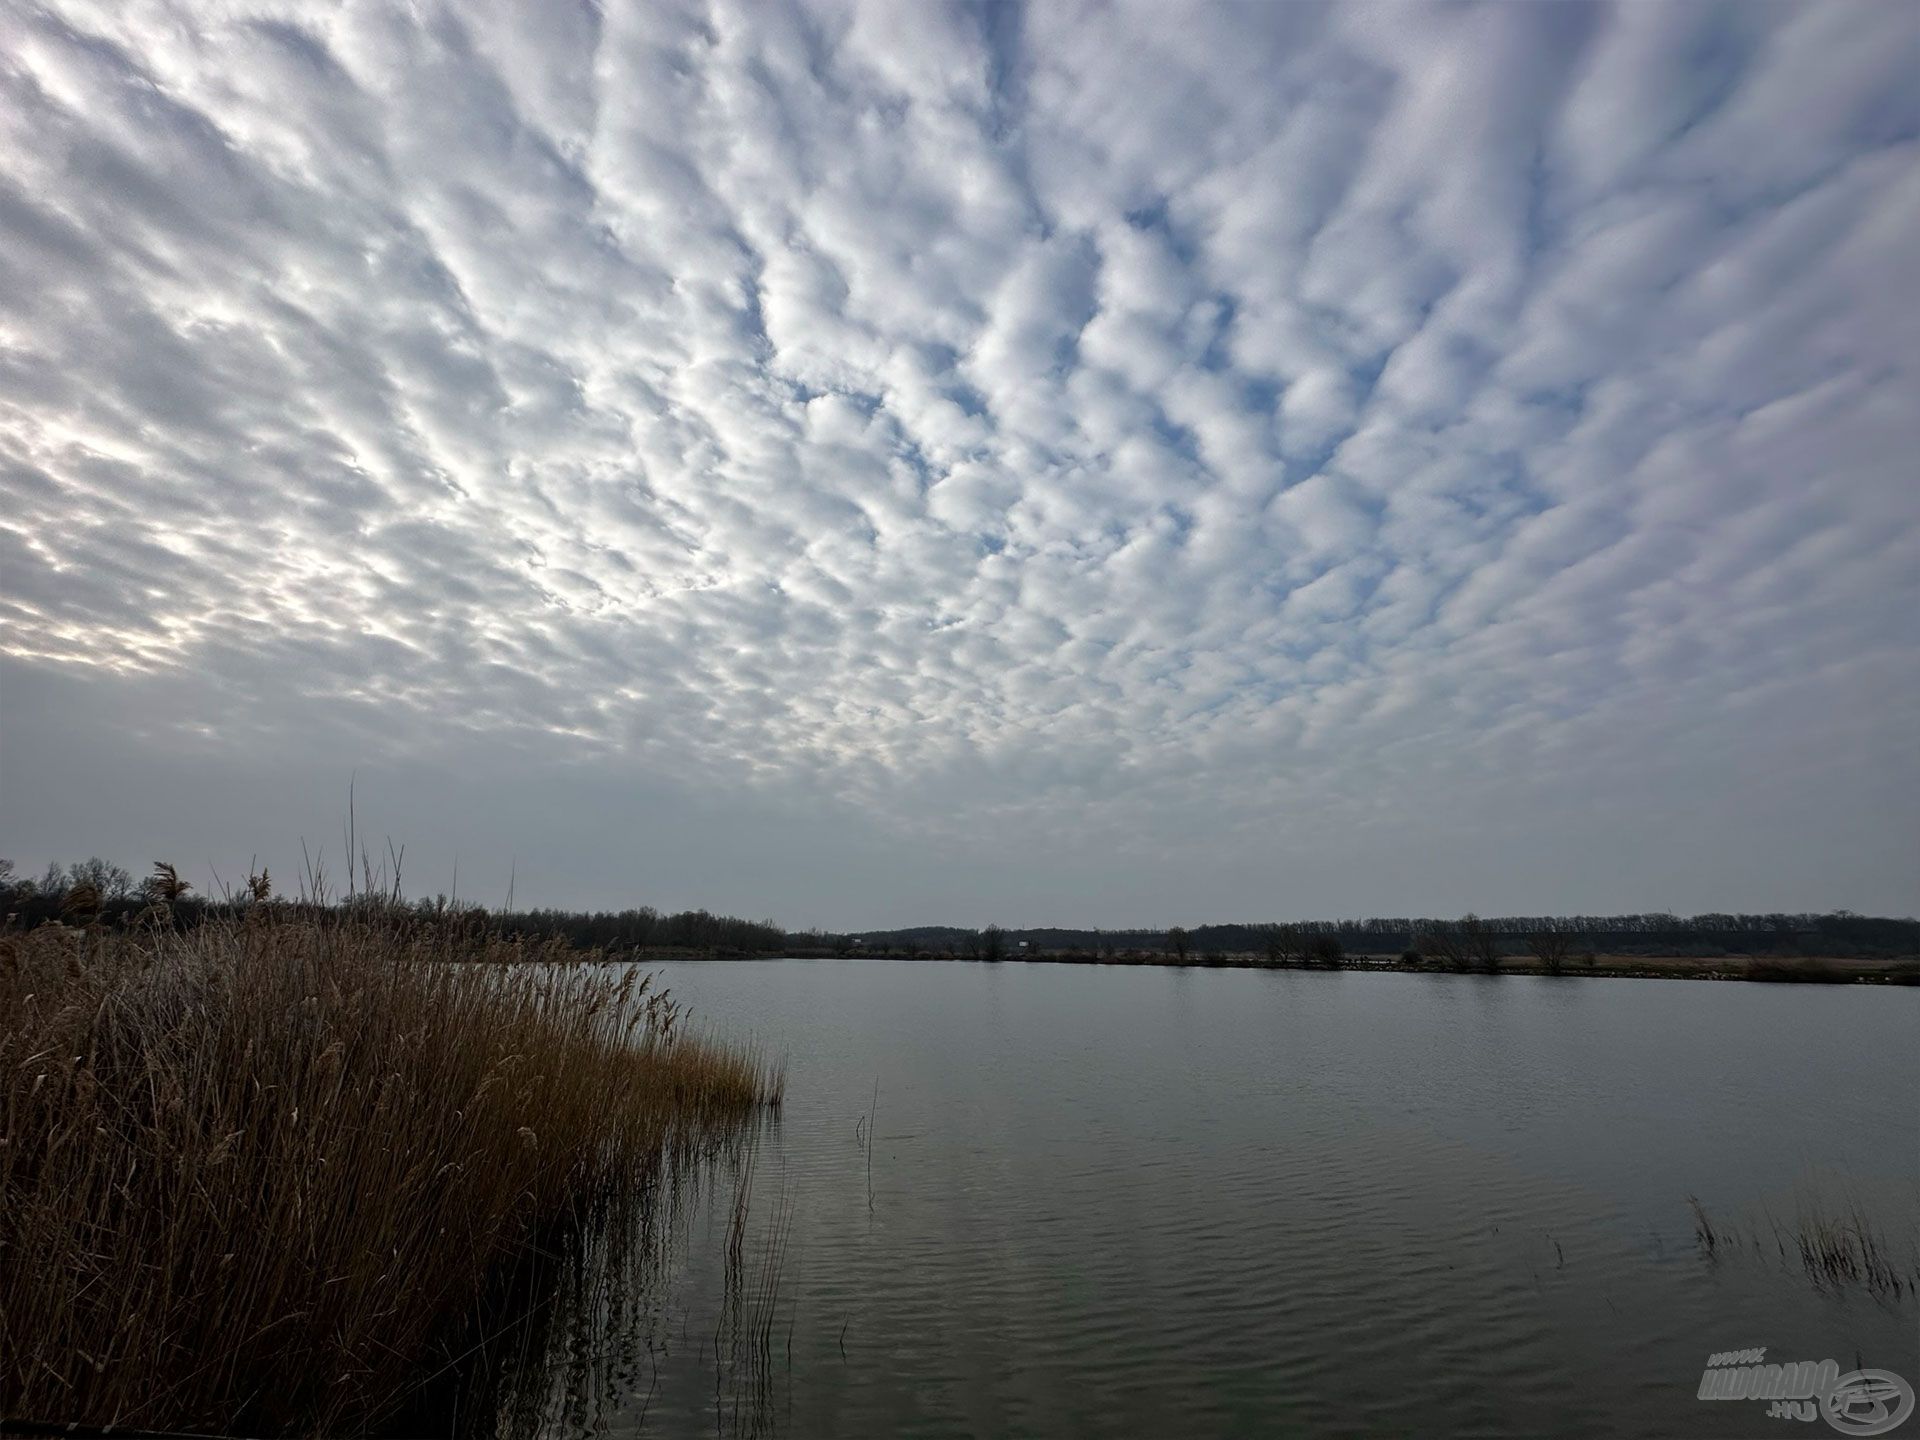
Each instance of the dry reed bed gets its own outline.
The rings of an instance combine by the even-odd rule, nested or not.
[[[442,1360],[449,1337],[472,1332],[488,1283],[556,1222],[643,1196],[677,1163],[722,1143],[781,1092],[779,1075],[752,1054],[683,1033],[674,1005],[634,976],[558,946],[522,946],[455,928],[402,928],[347,919],[288,918],[263,905],[248,919],[177,934],[157,924],[131,936],[53,926],[0,938],[0,1418],[218,1432],[336,1434],[378,1423]]]

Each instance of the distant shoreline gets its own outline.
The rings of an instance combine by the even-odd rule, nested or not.
[[[1336,963],[1323,965],[1271,960],[1257,955],[1172,956],[1147,953],[1104,955],[1063,952],[1010,953],[997,960],[856,946],[850,949],[792,949],[779,956],[743,956],[725,958],[871,958],[923,963],[1107,965],[1197,969],[1237,969],[1434,974],[1472,978],[1531,976],[1543,978],[1636,978],[1784,983],[1920,985],[1920,957],[1880,958],[1842,957],[1714,957],[1611,955],[1573,957],[1552,969],[1530,956],[1502,957],[1494,968],[1444,966],[1427,959],[1416,963],[1394,955],[1347,955]]]

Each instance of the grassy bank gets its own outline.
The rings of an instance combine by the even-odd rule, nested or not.
[[[485,1319],[484,1302],[535,1241],[571,1216],[643,1195],[673,1162],[721,1142],[779,1094],[779,1077],[754,1056],[685,1034],[673,1004],[633,976],[593,966],[593,953],[507,942],[460,928],[287,917],[264,905],[246,919],[177,933],[154,926],[128,934],[52,926],[0,937],[0,1418],[220,1433],[344,1433],[374,1424],[401,1405]]]

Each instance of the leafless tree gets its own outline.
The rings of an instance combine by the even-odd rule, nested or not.
[[[1459,923],[1459,932],[1466,954],[1488,973],[1498,972],[1500,951],[1498,935],[1473,912],[1468,912]]]
[[[1275,924],[1266,929],[1266,953],[1269,960],[1278,963],[1288,963],[1298,959],[1302,952],[1302,943],[1298,926]]]
[[[126,869],[96,856],[69,867],[68,880],[74,886],[86,885],[92,888],[100,901],[115,901],[124,899],[133,894],[135,888],[133,876]]]
[[[1463,971],[1469,967],[1469,956],[1463,938],[1454,922],[1439,922],[1420,932],[1415,948],[1422,955],[1439,962],[1454,970]]]
[[[1541,964],[1547,973],[1557,975],[1561,972],[1573,948],[1574,937],[1571,933],[1556,929],[1537,930],[1528,937],[1527,944],[1529,951]]]

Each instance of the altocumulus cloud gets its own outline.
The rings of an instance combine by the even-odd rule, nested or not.
[[[1916,897],[1920,380],[1920,10],[1902,3],[1478,7],[393,4],[116,4],[9,5],[0,21],[0,591],[6,842],[14,851],[283,848],[359,767],[387,828],[427,839],[436,879],[454,849],[549,856],[543,901],[707,900],[813,920],[1168,920],[1361,910],[1831,905],[1910,909]]]

